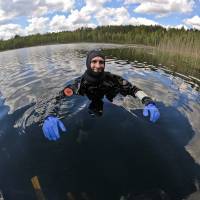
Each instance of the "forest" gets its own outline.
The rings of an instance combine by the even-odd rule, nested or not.
[[[83,42],[112,43],[131,44],[137,44],[151,46],[156,47],[160,50],[170,51],[176,53],[180,53],[185,55],[189,55],[193,57],[197,57],[200,51],[200,31],[193,29],[185,30],[184,28],[180,29],[171,28],[167,29],[160,26],[146,26],[142,25],[138,26],[127,25],[125,26],[101,26],[94,29],[90,28],[81,28],[74,31],[53,32],[51,33],[30,35],[28,36],[21,36],[17,35],[13,38],[8,40],[0,40],[0,51],[19,48],[41,45],[52,44],[66,43]]]

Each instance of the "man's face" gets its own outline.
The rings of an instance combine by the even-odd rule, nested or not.
[[[105,67],[105,61],[102,57],[96,56],[98,57],[94,57],[91,61],[91,65],[90,63],[91,69],[95,72],[103,72]]]

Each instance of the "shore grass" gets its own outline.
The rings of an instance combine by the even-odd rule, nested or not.
[[[147,65],[151,65],[155,66],[159,68],[159,67],[163,66],[169,69],[173,72],[178,72],[188,76],[192,76],[198,78],[196,79],[200,79],[200,57],[195,55],[193,51],[190,55],[190,53],[185,51],[181,52],[178,48],[174,50],[169,48],[165,49],[157,48],[159,47],[145,48],[146,47],[141,48],[127,47],[129,48],[113,49],[104,50],[105,54],[109,56],[115,57],[119,59],[124,59],[130,61],[134,61],[136,60],[141,63],[146,62]]]

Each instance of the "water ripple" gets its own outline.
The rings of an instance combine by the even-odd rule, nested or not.
[[[148,141],[158,142],[152,146],[156,152],[156,157],[169,164],[167,158],[173,161],[175,151],[171,150],[170,144],[175,144],[174,149],[181,148],[181,152],[186,149],[195,160],[195,163],[200,163],[200,151],[199,147],[200,141],[200,100],[199,85],[193,82],[193,77],[185,77],[180,74],[173,73],[164,67],[157,67],[144,62],[140,63],[136,60],[132,62],[115,58],[109,57],[106,63],[106,70],[122,76],[132,83],[142,89],[154,99],[160,110],[161,114],[161,118],[155,126],[142,116],[142,112],[143,106],[140,101],[131,97],[122,98],[120,95],[115,99],[111,107],[106,102],[105,118],[100,119],[99,124],[104,123],[99,128],[94,130],[103,134],[107,134],[106,141],[100,138],[96,144],[100,144],[101,140],[105,142],[100,148],[107,144],[107,137],[109,138],[107,131],[112,134],[116,132],[116,137],[114,143],[118,142],[123,149],[129,142],[131,147],[137,146],[137,141],[133,140],[130,144],[130,139],[124,140],[125,136],[132,137],[141,135],[147,139],[143,141],[146,145],[141,152],[149,146]],[[44,113],[57,92],[64,86],[66,82],[81,75],[85,70],[85,57],[87,51],[96,48],[120,48],[122,45],[100,44],[65,44],[61,45],[54,45],[26,48],[4,52],[0,52],[0,139],[1,145],[6,146],[1,148],[6,148],[13,147],[13,153],[23,140],[15,139],[19,136],[22,138],[29,129],[33,130],[31,134],[25,137],[23,145],[20,146],[20,152],[16,153],[20,160],[21,153],[23,156],[22,146],[29,152],[29,148],[27,144],[28,138],[35,137],[37,134],[42,137],[41,129],[42,115],[39,113]],[[61,117],[65,117],[64,122],[71,121],[70,125],[74,124],[74,130],[84,133],[84,128],[92,127],[94,122],[98,127],[98,122],[88,117],[84,112],[88,105],[88,100],[84,97],[74,97],[63,102],[59,112]],[[180,171],[174,168],[170,164],[170,173],[176,174]],[[132,127],[126,131],[132,134],[125,134],[127,126]],[[42,149],[46,156],[48,153],[47,149]],[[114,121],[114,127],[111,128],[110,122]],[[119,133],[118,126],[124,128]],[[108,112],[112,110],[114,114],[116,109],[116,115]],[[184,159],[189,155],[185,152]],[[62,148],[62,141],[60,146],[59,152]],[[167,152],[172,151],[169,157]],[[34,126],[40,127],[34,130]],[[194,180],[193,174],[190,180]],[[165,146],[168,151],[163,150]],[[12,136],[15,138],[9,141]],[[86,117],[86,122],[82,119]],[[84,127],[84,123],[88,124]],[[141,128],[144,132],[140,131]]]

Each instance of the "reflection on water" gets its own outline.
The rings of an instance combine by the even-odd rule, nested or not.
[[[106,49],[105,52],[108,55],[110,55],[119,59],[128,60],[128,62],[132,61],[136,61],[138,63],[134,66],[136,67],[140,67],[144,68],[147,63],[152,67],[157,66],[166,68],[166,66],[173,71],[176,75],[179,75],[184,76],[179,73],[185,74],[184,78],[188,79],[192,79],[197,82],[200,83],[200,56],[196,57],[190,57],[172,53],[173,52],[160,51],[155,48],[145,47],[140,47],[128,46],[130,47],[125,46],[124,48]]]
[[[122,76],[142,89],[148,94],[154,98],[160,109],[161,117],[157,124],[150,123],[146,118],[142,117],[142,103],[131,97],[123,98],[119,96],[115,99],[113,104],[105,102],[102,117],[92,117],[88,112],[89,101],[83,97],[73,97],[63,102],[62,109],[63,121],[68,129],[67,134],[63,134],[60,140],[56,142],[50,142],[44,138],[40,124],[41,116],[37,116],[37,109],[45,109],[45,105],[50,101],[52,96],[68,81],[82,74],[85,69],[85,56],[87,51],[96,48],[121,48],[121,45],[79,44],[68,44],[37,47],[8,51],[0,53],[0,157],[0,187],[6,199],[36,199],[30,180],[35,174],[39,177],[44,194],[47,199],[69,199],[70,191],[91,191],[92,199],[119,199],[123,197],[127,199],[136,199],[136,196],[147,195],[148,198],[153,191],[162,191],[166,193],[173,199],[181,199],[193,194],[199,188],[198,183],[200,179],[200,152],[199,148],[200,138],[200,101],[199,86],[191,81],[180,76],[175,76],[164,68],[158,68],[154,66],[149,66],[148,60],[144,59],[143,63],[136,61],[122,60],[109,56],[107,63],[107,70]],[[40,107],[35,106],[40,102]]]

